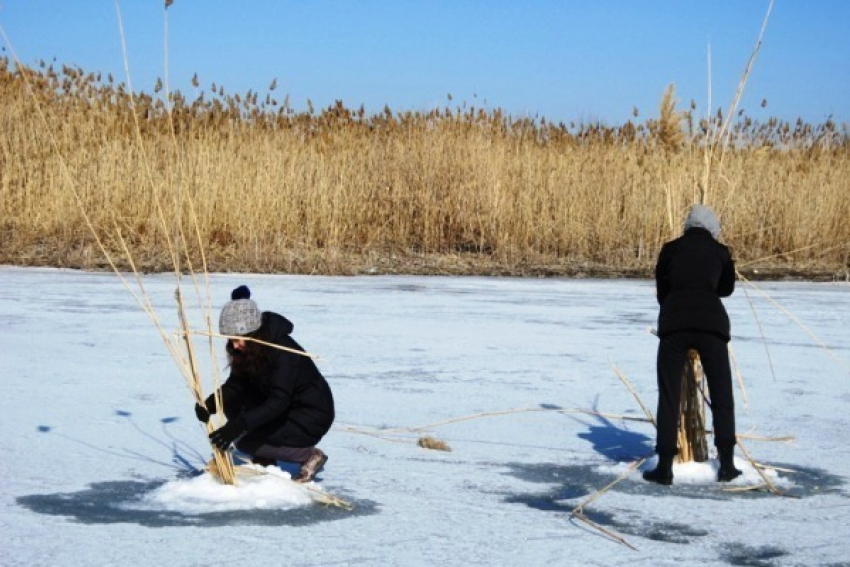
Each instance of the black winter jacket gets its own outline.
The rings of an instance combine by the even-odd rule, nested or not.
[[[298,354],[266,346],[270,351],[269,371],[261,376],[236,375],[233,371],[221,389],[225,410],[229,418],[240,416],[248,433],[238,444],[250,453],[263,444],[291,447],[303,447],[314,446],[329,430],[335,418],[334,402],[331,389],[311,358]],[[302,347],[290,336],[294,326],[287,318],[272,312],[263,312],[262,317],[263,334],[269,342],[292,349],[303,351]]]
[[[663,336],[680,331],[699,331],[715,334],[730,341],[730,324],[727,312],[720,299],[733,294],[735,283],[735,267],[728,248],[716,241],[708,230],[701,228],[690,228],[680,237],[665,244],[662,248],[655,270],[657,297],[660,307],[658,322],[658,335]]]

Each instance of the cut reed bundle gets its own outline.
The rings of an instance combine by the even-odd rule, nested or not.
[[[418,446],[426,449],[442,451],[447,452],[451,452],[451,447],[444,441],[428,436],[424,436],[419,438],[417,442]]]
[[[683,370],[679,425],[677,431],[677,442],[679,449],[677,459],[679,463],[692,462],[704,462],[708,460],[708,445],[706,440],[705,415],[704,375],[699,355],[695,350],[691,349],[688,353],[686,364]]]

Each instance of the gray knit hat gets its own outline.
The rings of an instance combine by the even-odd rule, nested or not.
[[[232,290],[231,301],[226,304],[220,313],[219,329],[221,334],[231,336],[243,336],[258,330],[262,324],[262,317],[256,303],[250,299],[250,291],[247,286],[243,285]]]
[[[684,224],[685,231],[696,227],[708,230],[715,239],[718,239],[721,231],[720,223],[714,212],[709,208],[700,204],[694,204]]]

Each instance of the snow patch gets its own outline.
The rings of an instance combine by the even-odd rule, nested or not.
[[[173,511],[188,514],[199,514],[240,510],[264,510],[273,509],[286,510],[310,505],[313,501],[308,489],[291,482],[289,474],[274,466],[265,467],[254,465],[245,468],[249,471],[254,470],[259,474],[239,474],[237,485],[224,485],[210,474],[206,472],[197,477],[170,481],[145,496],[141,503],[141,508]],[[309,483],[310,488],[318,490],[318,484]]]
[[[717,483],[717,474],[719,463],[715,458],[705,462],[673,463],[674,484],[685,485],[708,485]],[[742,471],[742,475],[730,482],[724,484],[724,486],[735,487],[760,486],[764,484],[763,478],[748,460],[735,458],[735,466]],[[784,491],[793,487],[794,483],[790,479],[780,476],[777,471],[770,469],[763,469],[762,474],[778,489]],[[601,474],[616,476],[624,475],[630,470],[631,462],[620,462],[612,464],[601,465],[596,469]],[[657,464],[657,456],[647,460],[642,470],[654,469]],[[634,474],[629,478],[642,482],[644,482],[640,474]]]

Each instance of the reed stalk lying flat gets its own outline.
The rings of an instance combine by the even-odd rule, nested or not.
[[[250,465],[238,464],[234,469],[237,475],[248,476],[270,476],[281,482],[293,485],[299,489],[308,492],[313,500],[324,505],[338,507],[349,511],[354,509],[354,504],[348,501],[323,490],[318,489],[308,484],[302,483],[276,475],[270,475],[263,470],[258,469],[256,465]]]
[[[652,413],[643,402],[624,374],[614,365],[612,363],[612,367],[618,377],[627,388],[637,402],[649,421],[653,426],[657,427],[657,424]]]
[[[608,419],[645,422],[650,420],[644,418],[614,414],[608,414],[591,410],[562,408],[518,408],[506,410],[499,410],[489,411],[451,418],[425,425],[409,427],[403,427],[380,429],[369,429],[360,427],[346,426],[345,431],[357,433],[367,432],[378,434],[417,433],[450,424],[478,419],[534,412],[576,413],[601,417]]]
[[[750,455],[740,438],[738,438],[737,443],[738,447],[756,471],[762,479],[764,483],[769,489],[772,492],[778,495],[784,495],[770,480],[762,471],[762,467],[759,467],[756,462]]]
[[[743,290],[758,328],[768,361],[769,367],[774,380],[776,382],[776,376],[771,355],[758,312],[751,298],[746,285]],[[745,408],[748,408],[747,401],[738,365],[732,348],[730,343],[729,348],[730,357],[735,367],[736,373],[742,393],[744,397]],[[740,271],[736,271],[739,280],[746,281],[740,273]]]
[[[754,282],[739,274],[740,278],[765,298],[780,311],[787,316],[805,332],[836,362],[845,370],[850,372],[850,365],[842,359],[812,331],[794,315],[763,290]]]
[[[627,471],[623,473],[616,479],[581,502],[572,510],[571,515],[583,521],[595,529],[599,531],[615,541],[624,545],[636,551],[637,548],[628,543],[625,539],[612,531],[606,529],[592,521],[584,514],[584,508],[599,498],[621,481],[627,478],[645,462],[649,456],[649,454],[631,463]]]
[[[758,441],[774,442],[787,443],[791,443],[795,441],[795,438],[792,436],[772,437],[758,436],[744,433],[736,435],[738,439],[744,439]]]

